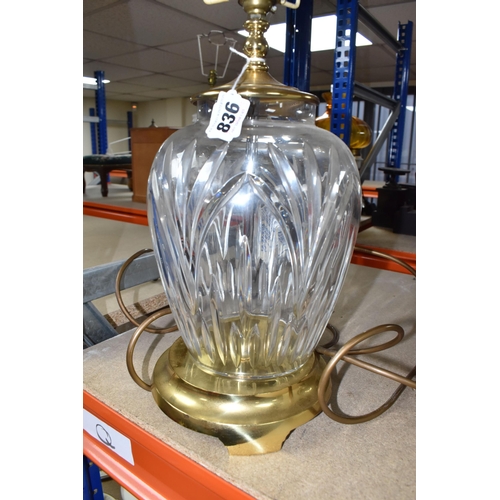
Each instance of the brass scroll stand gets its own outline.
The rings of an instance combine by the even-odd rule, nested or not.
[[[404,338],[404,331],[402,327],[396,324],[383,324],[370,329],[355,336],[342,346],[336,347],[339,339],[339,333],[333,325],[328,324],[326,330],[332,334],[332,338],[328,343],[316,348],[317,353],[331,358],[322,372],[318,388],[318,400],[322,410],[330,419],[343,424],[357,424],[369,421],[381,415],[395,403],[406,387],[416,390],[416,381],[412,379],[416,376],[416,365],[405,377],[393,372],[356,358],[359,355],[380,352],[398,344]],[[375,410],[367,414],[353,417],[338,414],[329,407],[328,400],[331,394],[331,376],[339,361],[344,361],[395,381],[400,384],[387,401]],[[127,368],[132,379],[144,390],[152,391],[152,385],[146,383],[138,375],[133,365],[133,353],[138,340],[144,331],[156,334],[163,334],[178,331],[178,327],[158,328],[149,326],[162,317],[171,314],[170,306],[161,309],[150,315],[141,323],[137,322],[135,318],[131,315],[123,301],[121,294],[121,284],[123,275],[130,264],[137,258],[146,253],[152,252],[152,249],[144,249],[137,252],[124,262],[117,275],[115,285],[115,293],[120,308],[129,321],[137,327],[128,344],[126,355]],[[354,349],[357,345],[378,334],[393,331],[397,334],[393,339],[378,345],[363,349]],[[355,250],[390,260],[402,266],[416,277],[416,270],[405,262],[390,255],[384,253],[355,246]]]

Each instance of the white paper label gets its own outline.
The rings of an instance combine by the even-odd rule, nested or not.
[[[131,464],[134,465],[134,459],[132,453],[131,443],[130,439],[120,433],[84,409],[83,412],[83,429],[100,442],[107,446],[111,450]]]
[[[241,97],[234,89],[227,92],[221,91],[215,104],[212,110],[210,122],[206,130],[207,137],[214,139],[221,139],[229,142],[240,135],[243,122],[245,118],[250,105],[250,101]]]

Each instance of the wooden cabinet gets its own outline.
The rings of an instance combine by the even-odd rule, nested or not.
[[[133,202],[146,203],[148,179],[152,164],[156,154],[163,143],[167,138],[177,130],[169,127],[149,127],[145,128],[131,128],[131,135],[132,168]]]

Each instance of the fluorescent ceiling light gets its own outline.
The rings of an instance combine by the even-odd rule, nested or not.
[[[330,15],[312,19],[311,34],[311,52],[330,50],[334,50],[336,39],[335,35],[336,31],[336,15]],[[284,53],[286,48],[286,23],[282,23],[269,26],[269,29],[265,32],[265,37],[270,47]],[[372,42],[358,32],[356,35],[356,47],[363,46],[372,45]],[[240,35],[247,36],[246,30],[237,31]],[[349,35],[349,30],[346,30],[346,34]]]
[[[96,78],[92,77],[87,77],[83,76],[83,84],[86,85],[97,85],[97,81]],[[103,83],[110,83],[110,80],[103,80]]]

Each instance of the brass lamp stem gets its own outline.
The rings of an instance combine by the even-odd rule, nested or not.
[[[255,58],[264,59],[267,54],[269,46],[264,36],[265,30],[266,32],[269,26],[269,22],[261,19],[252,19],[246,21],[244,27],[249,33],[242,51],[252,59],[249,64],[249,70],[261,70],[268,71],[268,66],[265,61],[256,60]]]
[[[260,61],[255,59],[264,59],[267,54],[269,46],[264,36],[270,24],[266,19],[266,15],[271,11],[276,9],[277,0],[239,0],[239,4],[243,7],[249,18],[244,24],[244,28],[248,31],[249,35],[243,48],[243,52],[249,57],[253,59],[249,65],[249,70],[260,71],[267,71],[268,67],[265,61]]]
[[[296,0],[292,3],[286,0],[238,0],[239,5],[242,6],[248,17],[243,26],[249,34],[243,48],[243,54],[248,59],[245,70],[233,81],[206,91],[191,98],[192,103],[196,103],[200,99],[216,100],[220,92],[232,90],[236,85],[239,94],[248,99],[281,100],[291,100],[311,103],[315,105],[319,104],[319,100],[315,95],[284,85],[272,77],[269,73],[269,68],[265,60],[269,47],[264,35],[270,24],[266,17],[268,13],[273,13],[279,4],[287,8],[296,9],[300,6],[300,0]],[[205,3],[219,3],[227,0],[204,0]]]

